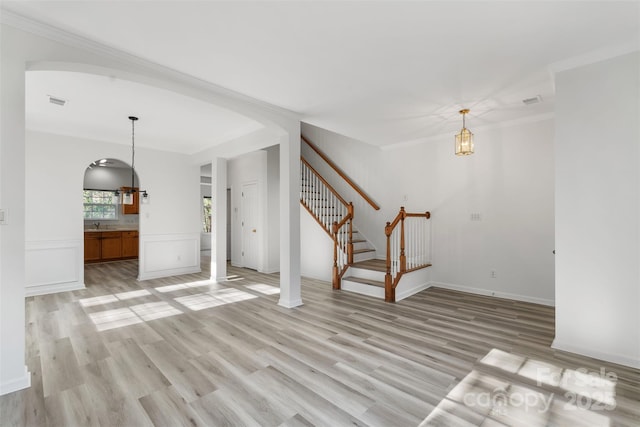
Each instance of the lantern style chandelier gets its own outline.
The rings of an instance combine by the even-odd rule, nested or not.
[[[469,155],[474,153],[474,149],[473,134],[466,128],[465,121],[465,115],[469,113],[470,109],[463,109],[459,111],[463,118],[463,126],[459,133],[455,135],[455,155],[460,156],[464,156]]]
[[[134,204],[134,194],[136,191],[140,192],[142,197],[140,201],[145,204],[149,202],[149,193],[145,190],[140,190],[135,188],[134,180],[135,174],[135,123],[139,118],[134,116],[128,116],[129,120],[131,120],[132,126],[132,150],[131,173],[131,186],[122,196],[122,204]],[[115,192],[116,198],[119,198],[119,192],[117,189]]]

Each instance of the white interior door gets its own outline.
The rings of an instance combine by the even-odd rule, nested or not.
[[[250,183],[242,185],[242,202],[241,206],[242,212],[242,220],[241,224],[242,228],[242,263],[243,267],[254,269],[258,269],[259,248],[258,235],[262,231],[258,229],[258,198],[257,183]]]

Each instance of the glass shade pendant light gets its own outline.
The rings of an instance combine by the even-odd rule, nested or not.
[[[469,155],[474,153],[474,149],[473,134],[466,128],[465,123],[465,115],[469,113],[470,109],[463,109],[459,111],[463,118],[463,126],[459,133],[455,135],[455,154],[458,156],[462,156]]]

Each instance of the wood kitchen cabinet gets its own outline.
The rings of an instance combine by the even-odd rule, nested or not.
[[[138,240],[138,231],[122,231],[122,256],[127,258],[132,257],[138,257]]]
[[[84,236],[84,256],[85,262],[90,261],[99,261],[101,258],[101,232],[85,232]]]
[[[109,261],[138,258],[138,243],[139,239],[137,230],[130,230],[128,231],[88,231],[84,233],[84,259],[86,263],[94,262]]]
[[[122,258],[122,232],[118,231],[114,231],[110,232],[101,232],[101,260],[111,260],[115,259]]]
[[[140,188],[134,187],[133,198],[133,204],[122,204],[122,213],[126,215],[133,214],[139,214],[139,198],[140,194],[138,189]],[[121,187],[121,191],[123,195],[128,191],[130,191],[132,187]]]

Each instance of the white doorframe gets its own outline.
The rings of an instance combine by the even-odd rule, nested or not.
[[[260,237],[263,231],[259,229],[260,227],[259,200],[259,190],[257,181],[250,181],[242,184],[241,193],[241,258],[243,267],[259,270],[260,244]]]

